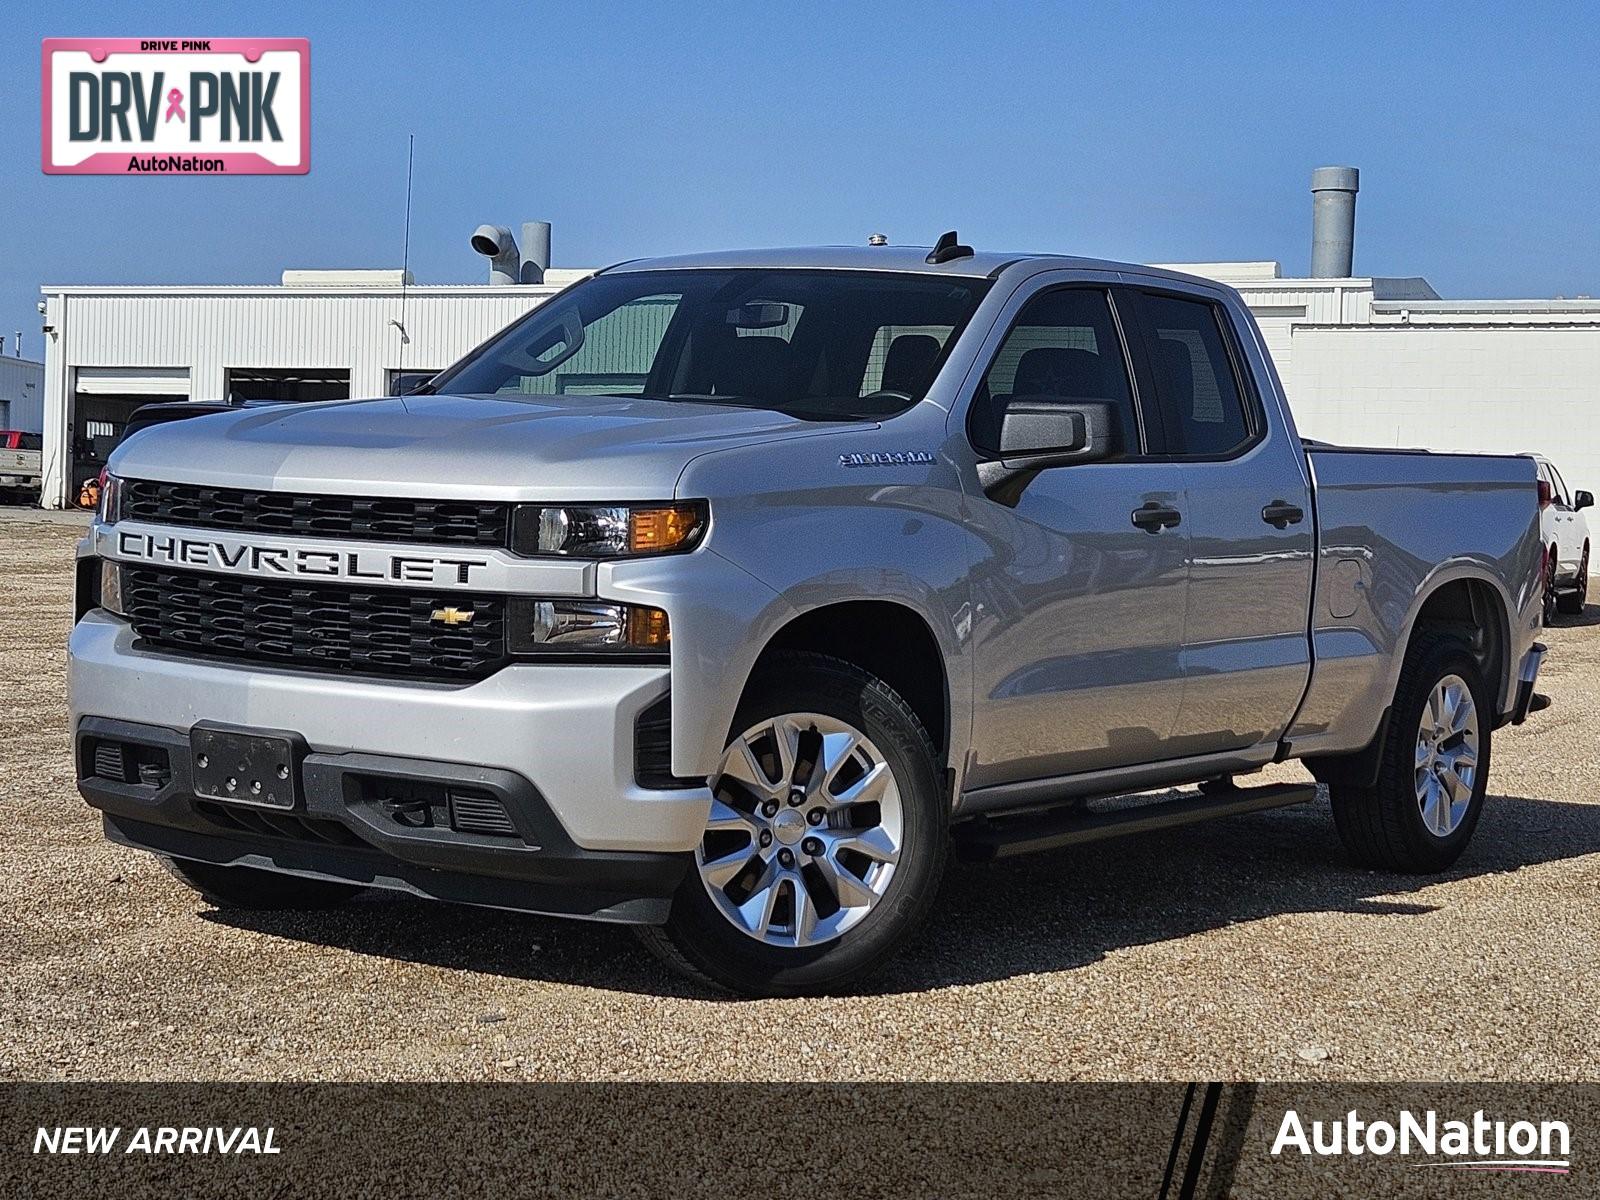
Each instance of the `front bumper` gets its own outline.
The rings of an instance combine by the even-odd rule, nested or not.
[[[69,697],[75,722],[90,716],[135,723],[155,723],[184,733],[201,721],[247,728],[293,730],[318,754],[358,753],[489,767],[513,772],[533,785],[572,844],[583,849],[679,853],[694,848],[703,832],[711,795],[706,787],[647,788],[638,782],[634,749],[639,718],[669,692],[670,672],[666,666],[516,664],[469,686],[331,677],[278,669],[215,664],[136,650],[129,624],[95,609],[76,624],[69,642]]]
[[[688,859],[682,854],[585,850],[573,845],[533,784],[511,771],[372,754],[306,752],[296,762],[300,798],[292,810],[222,803],[196,796],[188,731],[154,725],[86,716],[76,725],[75,752],[80,792],[104,814],[106,834],[117,842],[156,853],[222,865],[245,866],[414,893],[428,898],[565,916],[647,923],[663,921]]]

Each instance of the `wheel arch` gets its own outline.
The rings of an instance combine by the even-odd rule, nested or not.
[[[1406,656],[1418,637],[1430,632],[1458,632],[1469,644],[1493,696],[1494,711],[1489,714],[1491,727],[1498,725],[1511,706],[1511,688],[1514,681],[1512,621],[1513,604],[1502,583],[1489,571],[1470,561],[1442,564],[1419,586],[1404,624],[1395,641],[1384,692],[1385,706],[1372,737],[1366,746],[1352,752],[1306,756],[1306,765],[1320,782],[1368,785],[1375,779],[1390,727],[1390,710]]]
[[[853,599],[826,603],[794,615],[767,639],[741,686],[741,695],[749,686],[750,680],[778,655],[794,651],[813,651],[849,662],[878,677],[900,694],[922,722],[934,744],[940,764],[948,763],[952,749],[952,711],[951,690],[944,652],[930,624],[922,613],[900,601],[881,599]]]

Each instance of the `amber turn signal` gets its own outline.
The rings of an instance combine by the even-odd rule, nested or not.
[[[647,554],[665,552],[681,548],[691,543],[699,535],[702,518],[700,508],[694,505],[674,505],[661,507],[630,509],[629,544],[633,554]]]

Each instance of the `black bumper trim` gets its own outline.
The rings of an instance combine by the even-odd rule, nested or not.
[[[121,843],[165,855],[221,864],[244,865],[403,891],[435,899],[557,915],[642,923],[662,922],[689,860],[682,854],[588,850],[575,846],[536,787],[515,771],[369,754],[308,754],[302,766],[303,804],[292,813],[273,813],[273,823],[258,830],[218,819],[217,806],[194,796],[186,731],[86,716],[75,733],[78,787],[87,802],[104,813],[107,835]],[[386,812],[362,782],[375,779],[467,786],[498,799],[518,831],[517,838],[402,825]],[[170,770],[160,785],[112,781],[94,775],[94,748],[105,740],[165,750]],[[293,836],[296,821],[305,827],[300,836]]]

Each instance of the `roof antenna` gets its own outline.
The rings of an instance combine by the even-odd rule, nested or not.
[[[950,230],[941,235],[934,247],[926,257],[926,263],[937,265],[959,258],[974,256],[972,247],[960,244],[956,230]]]

